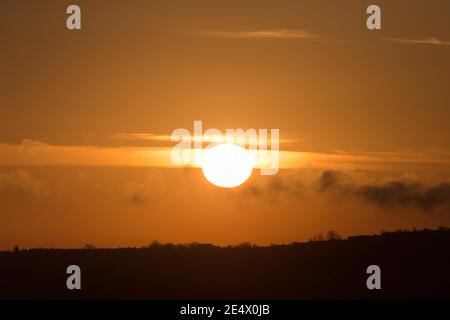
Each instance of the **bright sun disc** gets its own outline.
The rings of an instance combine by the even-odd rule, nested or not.
[[[217,145],[205,151],[203,157],[202,170],[204,175],[207,180],[218,187],[231,188],[238,186],[245,182],[251,176],[253,165],[252,160],[247,151],[245,151],[242,147],[232,144],[227,143]]]

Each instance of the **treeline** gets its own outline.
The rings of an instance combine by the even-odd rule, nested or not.
[[[97,247],[92,244],[87,244],[80,248],[63,249],[57,248],[40,248],[22,249],[17,245],[7,251],[12,252],[28,251],[39,250],[92,250],[139,249],[147,249],[164,248],[168,249],[183,248],[240,248],[244,249],[249,248],[261,248],[285,246],[295,246],[318,242],[365,239],[399,236],[412,233],[441,232],[450,232],[450,227],[440,226],[436,229],[418,229],[414,228],[408,229],[397,229],[393,231],[382,231],[378,234],[368,235],[356,235],[345,238],[340,235],[335,231],[331,230],[324,234],[320,233],[312,237],[306,242],[299,242],[281,243],[279,244],[273,243],[267,246],[254,244],[247,242],[243,242],[238,244],[223,246],[206,243],[193,242],[184,244],[164,243],[154,240],[147,245],[142,247],[107,248]]]

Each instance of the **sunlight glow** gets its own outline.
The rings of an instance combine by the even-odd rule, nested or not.
[[[205,151],[203,158],[202,168],[205,178],[214,185],[224,188],[232,188],[240,185],[246,181],[251,175],[253,167],[253,161],[248,152],[241,147],[234,144],[225,143],[217,145]]]

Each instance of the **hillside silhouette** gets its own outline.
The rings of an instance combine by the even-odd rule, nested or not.
[[[437,230],[390,232],[379,235],[350,237],[346,240],[334,239],[326,241],[316,241],[259,247],[247,243],[232,247],[220,247],[207,244],[174,245],[170,244],[162,245],[155,242],[144,248],[97,249],[92,244],[83,249],[39,249],[21,250],[17,247],[12,251],[0,253],[0,299],[7,299],[419,299],[450,299],[450,229],[441,228]],[[67,290],[66,285],[66,267],[75,264],[82,269],[82,290]],[[366,286],[366,268],[373,263],[381,267],[381,290],[368,290]]]

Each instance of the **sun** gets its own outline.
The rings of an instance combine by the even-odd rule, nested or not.
[[[248,152],[241,147],[234,144],[224,143],[215,146],[205,151],[203,156],[202,169],[204,175],[207,180],[218,187],[227,188],[232,188],[240,185],[246,181],[251,175],[253,167],[253,162]]]

